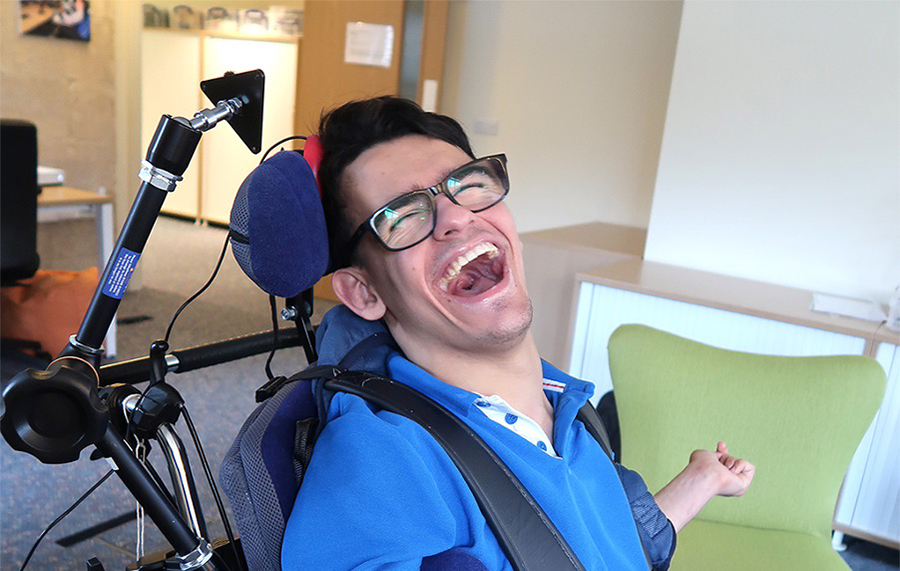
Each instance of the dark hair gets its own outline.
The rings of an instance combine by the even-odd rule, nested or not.
[[[320,120],[319,133],[323,154],[318,174],[330,245],[331,269],[336,269],[350,265],[352,260],[347,249],[349,238],[355,229],[346,215],[348,196],[342,182],[345,169],[363,153],[376,145],[410,135],[420,135],[444,141],[459,148],[474,159],[474,155],[466,135],[460,124],[450,117],[422,110],[416,103],[406,99],[389,96],[385,96],[347,103],[323,115]]]

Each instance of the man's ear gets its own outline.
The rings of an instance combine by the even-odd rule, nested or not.
[[[386,307],[379,295],[371,285],[365,272],[353,266],[336,270],[332,276],[332,287],[339,300],[360,317],[372,321],[381,319],[386,311]]]

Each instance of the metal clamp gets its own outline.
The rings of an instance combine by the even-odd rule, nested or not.
[[[183,556],[179,556],[180,570],[187,571],[201,567],[205,564],[212,558],[213,552],[211,545],[207,542],[201,540],[197,547],[191,552]]]
[[[165,357],[165,361],[168,372],[178,372],[178,368],[180,365],[180,361],[177,355],[169,353]]]
[[[72,346],[85,353],[93,355],[102,355],[105,350],[101,347],[97,348],[91,347],[78,341],[75,334],[71,334],[69,338],[69,342]]]
[[[156,167],[147,161],[143,160],[141,169],[139,173],[139,178],[143,181],[159,189],[169,192],[173,191],[179,181],[183,180],[182,176],[176,175]]]
[[[190,122],[190,126],[195,129],[201,131],[206,131],[215,126],[218,122],[229,119],[245,104],[250,101],[245,97],[243,101],[236,97],[226,100],[218,101],[215,108],[202,110],[195,113],[193,118]]]

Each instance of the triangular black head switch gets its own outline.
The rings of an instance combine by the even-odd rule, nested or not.
[[[202,91],[214,105],[221,101],[237,97],[243,104],[239,111],[228,122],[252,153],[257,154],[261,151],[262,133],[263,103],[265,76],[262,70],[255,70],[236,74],[228,71],[223,77],[202,81],[200,85]]]

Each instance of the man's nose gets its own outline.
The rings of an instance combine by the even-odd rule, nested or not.
[[[454,203],[445,194],[441,194],[435,197],[436,219],[437,217],[434,233],[434,237],[439,240],[453,236],[457,232],[461,231],[465,226],[474,222],[474,214],[469,210]]]

